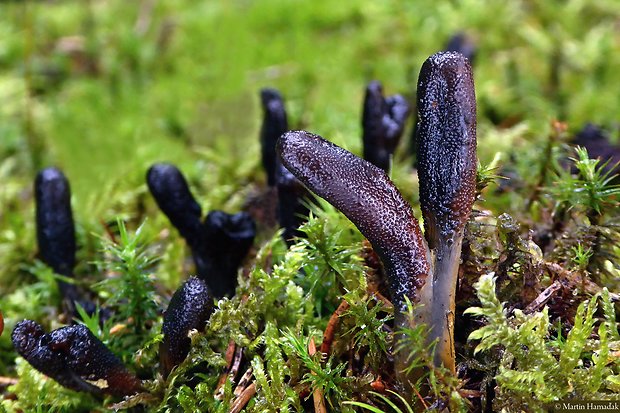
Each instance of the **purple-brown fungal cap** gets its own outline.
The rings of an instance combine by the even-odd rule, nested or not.
[[[467,59],[457,52],[440,52],[428,58],[422,66],[418,83],[418,109],[419,113],[418,134],[418,174],[420,185],[420,199],[424,220],[426,238],[431,249],[436,248],[441,238],[447,242],[462,230],[470,214],[475,195],[476,165],[476,101],[471,67]]]
[[[278,151],[284,165],[312,191],[333,205],[347,216],[370,242],[381,258],[387,271],[393,300],[400,310],[404,310],[406,296],[413,301],[417,301],[416,292],[425,282],[429,269],[426,250],[418,224],[413,214],[411,207],[392,183],[383,170],[316,135],[302,131],[291,131],[282,136],[278,143]]]
[[[23,320],[17,324],[12,334],[12,342],[17,352],[35,368],[42,373],[52,378],[65,387],[77,391],[84,391],[96,394],[109,394],[117,396],[123,396],[138,393],[141,389],[140,380],[126,369],[120,360],[97,338],[84,325],[78,324],[61,328],[46,334],[41,326],[31,320]]]
[[[187,334],[193,329],[200,331],[204,329],[206,323],[213,310],[213,299],[205,282],[197,277],[190,277],[174,294],[165,313],[162,327],[164,338],[160,346],[160,366],[163,374],[166,378],[171,370],[185,359],[190,349],[191,341]]]
[[[365,97],[362,118],[364,153],[363,158],[387,172],[390,166],[390,160],[399,142],[403,132],[406,120],[410,112],[409,103],[400,95],[395,95],[384,98],[381,82],[373,81],[368,84]]]

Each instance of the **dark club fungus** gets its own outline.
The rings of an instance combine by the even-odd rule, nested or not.
[[[41,326],[32,320],[23,320],[16,325],[11,336],[14,348],[26,360],[36,369],[69,389],[88,392],[95,394],[108,394],[116,396],[122,396],[134,394],[141,390],[140,380],[126,369],[120,360],[98,339],[90,331],[86,326],[79,324],[64,327],[46,334]]]
[[[277,139],[288,130],[288,125],[287,116],[282,96],[277,90],[269,88],[263,88],[260,92],[263,111],[264,115],[260,135],[262,160],[263,166],[267,174],[268,185],[272,187],[276,185],[277,164],[276,147]]]
[[[476,174],[476,105],[473,78],[469,61],[458,52],[442,52],[431,56],[423,65],[420,72],[417,95],[419,116],[418,131],[418,175],[420,187],[420,199],[425,228],[425,237],[432,253],[433,265],[432,285],[428,291],[432,313],[421,310],[420,318],[433,327],[430,333],[430,340],[438,340],[435,353],[436,363],[440,362],[454,371],[454,345],[453,341],[455,293],[464,227],[470,215],[475,196]]]
[[[474,64],[476,53],[476,45],[468,35],[463,32],[459,32],[450,37],[446,45],[445,51],[452,52],[457,52],[461,54],[469,60],[470,64]]]
[[[71,194],[69,182],[62,172],[56,168],[51,167],[42,170],[36,175],[35,183],[36,224],[37,240],[40,259],[57,273],[66,277],[73,277],[73,273],[76,262],[76,250],[75,229],[71,205]],[[75,302],[79,302],[89,313],[95,310],[92,302],[80,300],[78,291],[75,285],[62,281],[58,282],[60,292],[63,297],[65,310],[71,314],[75,314]]]
[[[244,211],[233,215],[218,211],[213,211],[201,222],[202,209],[192,195],[184,177],[175,166],[167,164],[155,164],[147,172],[148,186],[158,205],[188,244],[192,252],[198,276],[206,282],[215,297],[222,297],[226,295],[233,295],[236,287],[237,271],[242,261],[247,254],[253,242],[256,230],[253,219]]]
[[[380,257],[386,270],[392,299],[396,309],[395,321],[400,328],[407,325],[405,297],[420,305],[416,307],[415,322],[429,325],[429,342],[437,341],[434,358],[436,365],[443,365],[454,372],[454,298],[463,229],[473,205],[476,168],[475,143],[475,125],[476,119],[473,81],[468,61],[458,53],[445,52],[431,56],[423,65],[420,75],[418,107],[420,111],[419,139],[420,143],[420,193],[428,243],[424,240],[411,208],[391,182],[384,171],[316,135],[301,131],[288,132],[279,139],[278,148],[283,164],[315,193],[328,201],[345,214],[369,240]],[[395,360],[404,383],[410,380],[402,371],[406,366],[407,355],[401,355]]]
[[[410,112],[409,104],[403,96],[395,95],[384,98],[381,82],[373,81],[367,85],[362,116],[364,159],[388,172],[390,167],[391,158],[399,142],[403,132],[406,120]]]
[[[205,282],[197,277],[190,277],[174,294],[165,313],[162,328],[164,337],[160,347],[160,365],[163,376],[167,377],[171,370],[185,359],[191,347],[191,341],[187,334],[194,329],[202,331],[213,309],[213,299]]]
[[[412,301],[417,301],[417,291],[424,283],[430,268],[426,258],[426,250],[419,227],[410,206],[391,182],[383,170],[314,134],[301,131],[291,131],[280,138],[278,148],[284,164],[294,174],[312,191],[332,204],[347,216],[369,240],[382,260],[388,275],[393,301],[398,304],[400,310],[405,310],[405,295]]]
[[[283,231],[283,237],[288,243],[292,242],[293,237],[302,235],[298,229],[310,212],[303,201],[309,196],[308,192],[301,182],[282,165],[276,154],[276,144],[279,137],[289,130],[286,112],[281,94],[275,89],[261,89],[261,99],[264,115],[260,136],[262,152],[262,162],[267,174],[269,187],[276,185],[278,197],[277,216],[278,222]]]

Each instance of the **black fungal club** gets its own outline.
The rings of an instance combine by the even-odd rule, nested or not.
[[[201,222],[202,210],[194,198],[183,175],[175,166],[168,164],[155,164],[147,171],[147,184],[158,205],[188,244],[191,250],[196,267],[197,275],[205,281],[215,297],[233,296],[236,286],[237,271],[253,242],[256,232],[254,220],[245,211],[233,215],[218,211],[213,211]]]

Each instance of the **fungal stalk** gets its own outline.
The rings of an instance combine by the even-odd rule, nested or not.
[[[99,395],[106,394],[117,396],[124,396],[136,393],[141,390],[141,384],[139,379],[128,371],[119,359],[97,338],[90,331],[86,326],[79,324],[68,326],[46,333],[40,325],[31,320],[23,320],[16,325],[11,336],[13,345],[17,352],[37,370],[53,379],[63,386],[76,391],[83,391]]]
[[[399,142],[404,130],[405,122],[410,112],[409,104],[403,96],[399,95],[384,97],[381,82],[373,81],[367,85],[362,116],[364,159],[389,173],[391,158]]]
[[[283,164],[312,191],[332,204],[347,216],[370,242],[382,261],[385,268],[395,313],[397,327],[408,327],[406,298],[417,304],[414,322],[429,325],[429,343],[437,340],[434,356],[435,364],[445,366],[454,372],[454,298],[463,229],[470,213],[474,197],[476,163],[475,152],[475,102],[472,77],[467,60],[459,53],[439,53],[427,59],[421,71],[419,92],[421,169],[426,169],[420,175],[420,195],[426,230],[425,241],[410,206],[391,182],[383,170],[314,134],[301,131],[288,132],[279,139],[278,148]],[[414,378],[404,375],[407,357],[400,355],[396,359],[396,368],[403,382],[408,383]]]

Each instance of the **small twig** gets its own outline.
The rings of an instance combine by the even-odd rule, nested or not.
[[[233,382],[240,367],[243,352],[241,347],[237,347],[234,341],[230,340],[225,357],[227,364],[224,372],[220,375],[214,396],[215,400],[222,400],[224,393],[224,387],[227,379],[230,378]]]
[[[525,308],[524,313],[529,314],[534,312],[538,310],[548,302],[556,293],[562,289],[562,286],[560,282],[556,280],[548,287],[544,291],[538,295],[538,297],[534,300]]]
[[[115,244],[119,243],[118,242],[116,238],[116,236],[110,227],[110,225],[102,219],[99,219],[100,223],[103,227],[105,232],[108,236],[111,241]]]
[[[565,269],[556,263],[544,262],[543,264],[550,273],[558,276],[558,281],[565,287],[570,289],[578,286],[583,289],[583,291],[589,294],[594,295],[602,291],[602,287],[577,272],[573,272]],[[609,297],[612,302],[620,302],[620,294],[609,292]]]
[[[321,388],[317,387],[313,392],[313,398],[315,413],[327,413],[327,409],[325,403],[323,392]],[[311,338],[308,345],[308,351],[310,356],[316,355],[316,348],[315,343],[313,338]],[[339,307],[342,306],[342,302]],[[345,303],[347,301],[342,301]],[[313,375],[316,373],[312,373]],[[347,306],[348,309],[348,303]]]
[[[377,300],[378,301],[382,302],[386,310],[393,309],[393,305],[390,300],[389,300],[379,292],[377,291],[373,291],[372,294]]]
[[[243,392],[244,392],[250,381],[253,375],[253,371],[252,367],[249,367],[241,378],[240,377],[239,383],[235,389],[233,393],[235,396],[240,397]]]
[[[4,327],[4,319],[1,311],[0,314],[0,335],[1,337]]]
[[[335,332],[339,324],[339,319],[342,314],[349,309],[350,305],[346,300],[343,300],[335,311],[330,318],[325,330],[320,348],[321,353],[325,354],[325,355],[329,353],[334,339]]]
[[[10,385],[14,385],[18,383],[18,379],[13,377],[8,377],[0,376],[0,387],[5,387]]]
[[[138,17],[134,26],[134,32],[139,36],[143,36],[147,31],[150,25],[152,20],[152,16],[155,3],[155,0],[146,0],[141,3],[139,11]]]
[[[428,405],[424,400],[424,399],[415,386],[412,386],[413,390],[422,404],[424,408],[424,410],[428,410],[429,406]]]
[[[233,403],[228,413],[238,413],[246,406],[249,401],[256,393],[256,386],[254,381],[249,386],[245,388]]]

